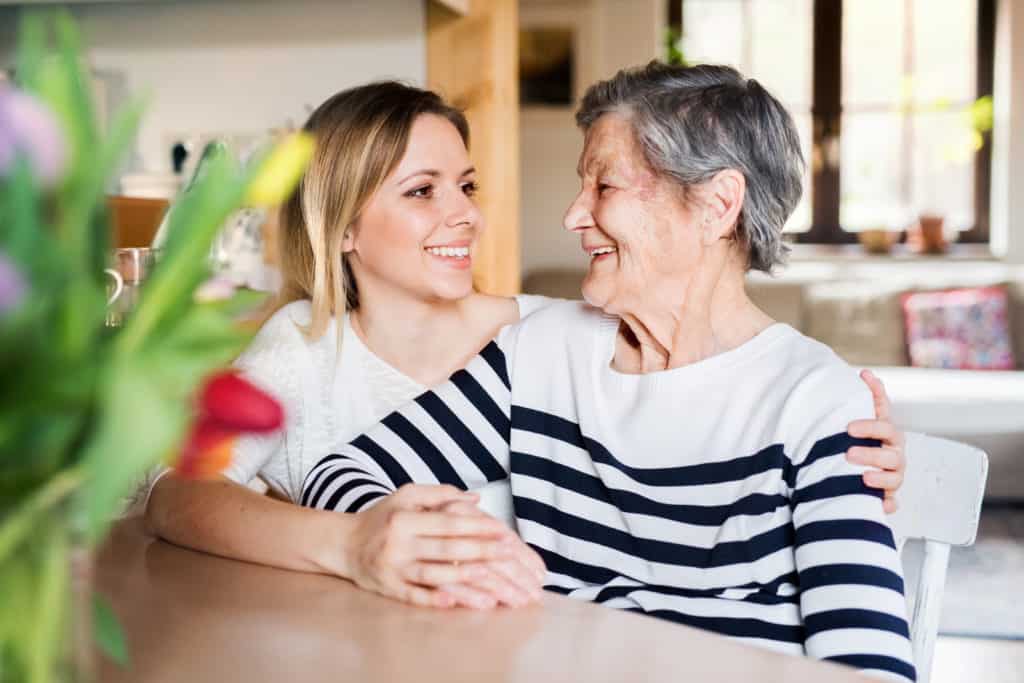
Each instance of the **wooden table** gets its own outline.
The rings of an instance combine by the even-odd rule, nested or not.
[[[138,517],[120,522],[97,560],[97,586],[110,600],[127,633],[131,662],[129,670],[103,660],[99,680],[155,683],[261,681],[395,682],[489,683],[499,681],[730,681],[849,682],[865,680],[848,669],[807,659],[774,654],[698,630],[548,594],[542,606],[486,612],[424,609],[407,606],[360,590],[337,578],[277,570],[190,551],[146,536]]]

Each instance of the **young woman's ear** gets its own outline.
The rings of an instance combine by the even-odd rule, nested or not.
[[[341,247],[342,253],[349,253],[353,251],[355,247],[355,232],[352,226],[350,226],[344,231]]]

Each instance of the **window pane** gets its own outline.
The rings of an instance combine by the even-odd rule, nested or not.
[[[748,75],[757,79],[791,110],[809,110],[812,101],[813,33],[813,0],[755,0],[750,3],[751,62],[747,67]]]
[[[845,111],[872,105],[884,105],[895,106],[901,99],[903,84],[904,19],[903,0],[858,0],[843,3],[842,34],[842,104]]]
[[[784,105],[793,117],[800,135],[802,152],[809,166],[804,178],[804,196],[784,229],[788,232],[803,232],[811,227],[811,188],[810,157],[812,140],[810,108],[812,100],[813,40],[813,0],[683,0],[684,57],[691,63],[722,63],[737,67],[745,76],[755,78]]]
[[[903,229],[908,217],[908,208],[901,193],[901,157],[904,138],[902,116],[897,113],[861,113],[842,116],[840,151],[840,221],[844,229],[851,231],[874,228]]]
[[[714,63],[731,65],[741,70],[745,67],[743,56],[744,29],[743,28],[743,0],[684,0],[683,5],[683,54],[688,63]]]
[[[940,102],[966,103],[976,96],[976,67],[977,11],[976,0],[957,0],[938,3],[934,0],[915,0],[913,7],[914,38],[913,73],[913,92],[915,103],[927,106]]]
[[[920,213],[931,213],[945,216],[947,226],[952,230],[968,229],[974,225],[973,160],[976,141],[962,111],[950,112],[932,112],[916,115],[913,119],[914,152],[912,197],[914,206]]]
[[[791,112],[794,116],[794,120],[800,136],[801,148],[806,165],[803,180],[803,194],[799,203],[784,227],[784,233],[795,233],[809,231],[812,225],[812,211],[811,207],[812,187],[811,157],[812,137],[812,118],[809,112],[800,114]]]

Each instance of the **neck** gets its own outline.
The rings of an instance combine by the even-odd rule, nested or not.
[[[774,322],[751,302],[744,288],[744,268],[731,266],[712,277],[695,276],[684,288],[685,296],[682,304],[649,298],[650,304],[621,316],[622,322],[613,365],[623,372],[644,373],[670,369],[698,362],[736,348],[750,340]]]
[[[465,300],[419,299],[404,293],[388,291],[373,286],[363,287],[360,282],[360,307],[351,314],[351,326],[371,351],[404,374],[427,386],[435,384],[445,378],[462,359],[459,354],[464,353],[465,343],[458,343],[457,336],[465,323]]]

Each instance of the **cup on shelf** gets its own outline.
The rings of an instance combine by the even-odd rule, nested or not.
[[[886,229],[869,229],[858,231],[858,239],[861,245],[867,253],[878,254],[885,254],[889,253],[900,237],[900,232]]]

